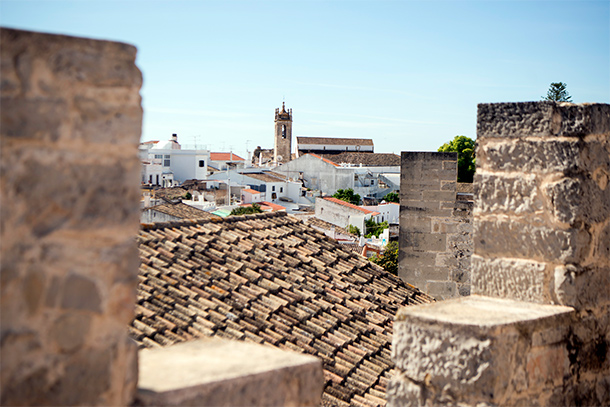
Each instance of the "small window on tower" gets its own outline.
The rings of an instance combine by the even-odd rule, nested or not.
[[[286,125],[282,125],[282,138],[284,138],[285,140],[286,136]]]
[[[204,160],[199,160],[199,167],[202,168],[206,165],[205,164]]]

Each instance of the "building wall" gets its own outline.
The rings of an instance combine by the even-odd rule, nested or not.
[[[372,216],[368,215],[361,211],[344,206],[319,197],[315,199],[315,216],[320,219],[340,227],[347,228],[349,224],[358,227],[361,232],[364,232],[364,221]]]
[[[305,183],[305,187],[322,191],[328,195],[332,195],[339,189],[354,188],[354,175],[353,171],[342,171],[337,167],[311,155],[306,155],[276,168],[274,171],[285,174],[291,179],[298,179],[301,172]]]
[[[1,313],[1,405],[125,405],[131,402],[137,383],[136,347],[127,335],[127,326],[133,317],[138,263],[138,254],[135,238],[139,229],[140,165],[138,153],[142,116],[140,91],[143,76],[135,65],[136,48],[126,44],[5,29],[0,29],[2,90],[0,115],[1,167]]]
[[[445,299],[470,294],[470,259],[473,247],[472,238],[472,202],[456,201],[457,163],[457,153],[419,152],[403,152],[401,160],[402,167],[400,197],[400,231],[399,276],[405,281],[416,286],[438,299]]]

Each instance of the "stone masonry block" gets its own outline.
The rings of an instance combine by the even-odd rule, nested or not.
[[[214,339],[205,339],[175,345],[170,347],[157,349],[144,349],[139,352],[140,368],[138,399],[138,405],[149,406],[163,405],[168,406],[188,405],[211,406],[319,406],[324,385],[324,381],[321,361],[314,357],[246,342]]]
[[[432,296],[439,301],[446,300],[451,298],[455,298],[458,294],[458,287],[456,283],[452,281],[435,281],[431,279],[427,279],[425,286],[425,292]]]
[[[581,261],[586,254],[588,244],[591,239],[587,232],[573,229],[563,230],[516,220],[506,220],[497,218],[491,219],[474,219],[474,253],[488,258],[501,257],[529,259],[539,261],[548,261],[568,263]]]
[[[507,176],[500,176],[495,174],[483,173],[475,173],[476,194],[475,203],[476,210],[480,213],[492,213],[496,214],[500,213],[515,214],[532,214],[539,213],[545,209],[550,203],[546,204],[544,197],[540,190],[536,176],[531,174],[523,174]]]
[[[581,137],[591,134],[602,134],[610,132],[610,105],[602,104],[585,104],[577,105],[569,103],[543,102],[523,102],[521,103],[505,103],[479,104],[477,118],[477,138],[494,137],[549,137],[553,136],[560,137]]]
[[[574,171],[584,165],[584,161],[581,155],[581,143],[574,139],[565,139],[555,140],[550,144],[546,139],[532,140],[521,140],[517,143],[511,140],[497,139],[484,139],[478,140],[477,157],[477,169],[492,171],[515,171],[527,173],[544,173],[561,172],[566,173]]]
[[[446,239],[446,235],[440,234],[414,233],[407,232],[404,237],[405,247],[407,248],[411,248],[416,251],[421,251],[444,252],[447,247]]]
[[[400,400],[409,399],[416,400],[418,405],[513,405],[518,398],[529,397],[532,405],[538,404],[541,394],[559,386],[564,375],[569,375],[569,365],[566,336],[574,311],[569,307],[542,305],[487,297],[472,296],[430,304],[399,309],[395,322],[392,356],[399,373],[393,378],[388,390],[388,406],[399,406]],[[554,335],[553,339],[545,342],[541,337]]]
[[[550,289],[547,285],[550,277],[546,268],[546,264],[529,260],[511,259],[491,259],[482,257],[475,254],[471,258],[471,277],[473,294],[477,294],[495,297],[506,298],[537,303],[549,303]]]

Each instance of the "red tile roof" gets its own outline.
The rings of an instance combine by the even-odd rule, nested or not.
[[[342,138],[333,138],[311,137],[297,137],[297,143],[299,144],[328,145],[359,145],[374,146],[372,139]]]
[[[395,314],[401,306],[434,301],[429,296],[284,212],[274,212],[210,220],[160,223],[148,226],[141,231],[138,240],[141,260],[135,319],[130,326],[130,335],[142,346],[163,346],[204,336],[216,336],[266,344],[316,356],[322,359],[326,382],[322,406],[385,405],[386,386],[395,372],[391,357],[392,327]]]
[[[336,167],[340,166],[334,162],[331,161],[316,154],[311,153],[307,155],[310,155],[323,161],[332,165]]]
[[[264,211],[264,207],[268,207],[269,208],[273,211],[285,211],[286,209],[285,207],[277,204],[265,201],[262,201],[257,204],[261,205],[261,207]]]
[[[230,153],[222,152],[211,152],[210,155],[210,159],[213,161],[243,161],[245,160],[237,155],[237,154],[228,152]]]
[[[333,197],[323,197],[322,199],[338,204],[354,209],[358,210],[366,214],[377,214],[380,212],[374,212],[356,205],[347,202]]]
[[[262,192],[254,190],[249,188],[245,188],[241,190],[243,191],[241,192],[246,192],[252,194],[259,194]]]

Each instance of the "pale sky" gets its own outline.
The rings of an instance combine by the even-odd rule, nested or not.
[[[610,1],[592,1],[246,1],[196,1],[106,0],[58,1],[0,0],[0,24],[5,27],[120,41],[135,45],[138,49],[137,64],[144,74],[142,91],[144,116],[142,140],[166,140],[175,132],[182,144],[195,144],[217,151],[233,151],[243,156],[257,146],[272,148],[274,110],[284,102],[294,113],[293,136],[373,138],[376,152],[433,151],[458,134],[476,138],[476,112],[478,103],[540,100],[552,82],[565,82],[575,103],[594,102],[610,103]]]

